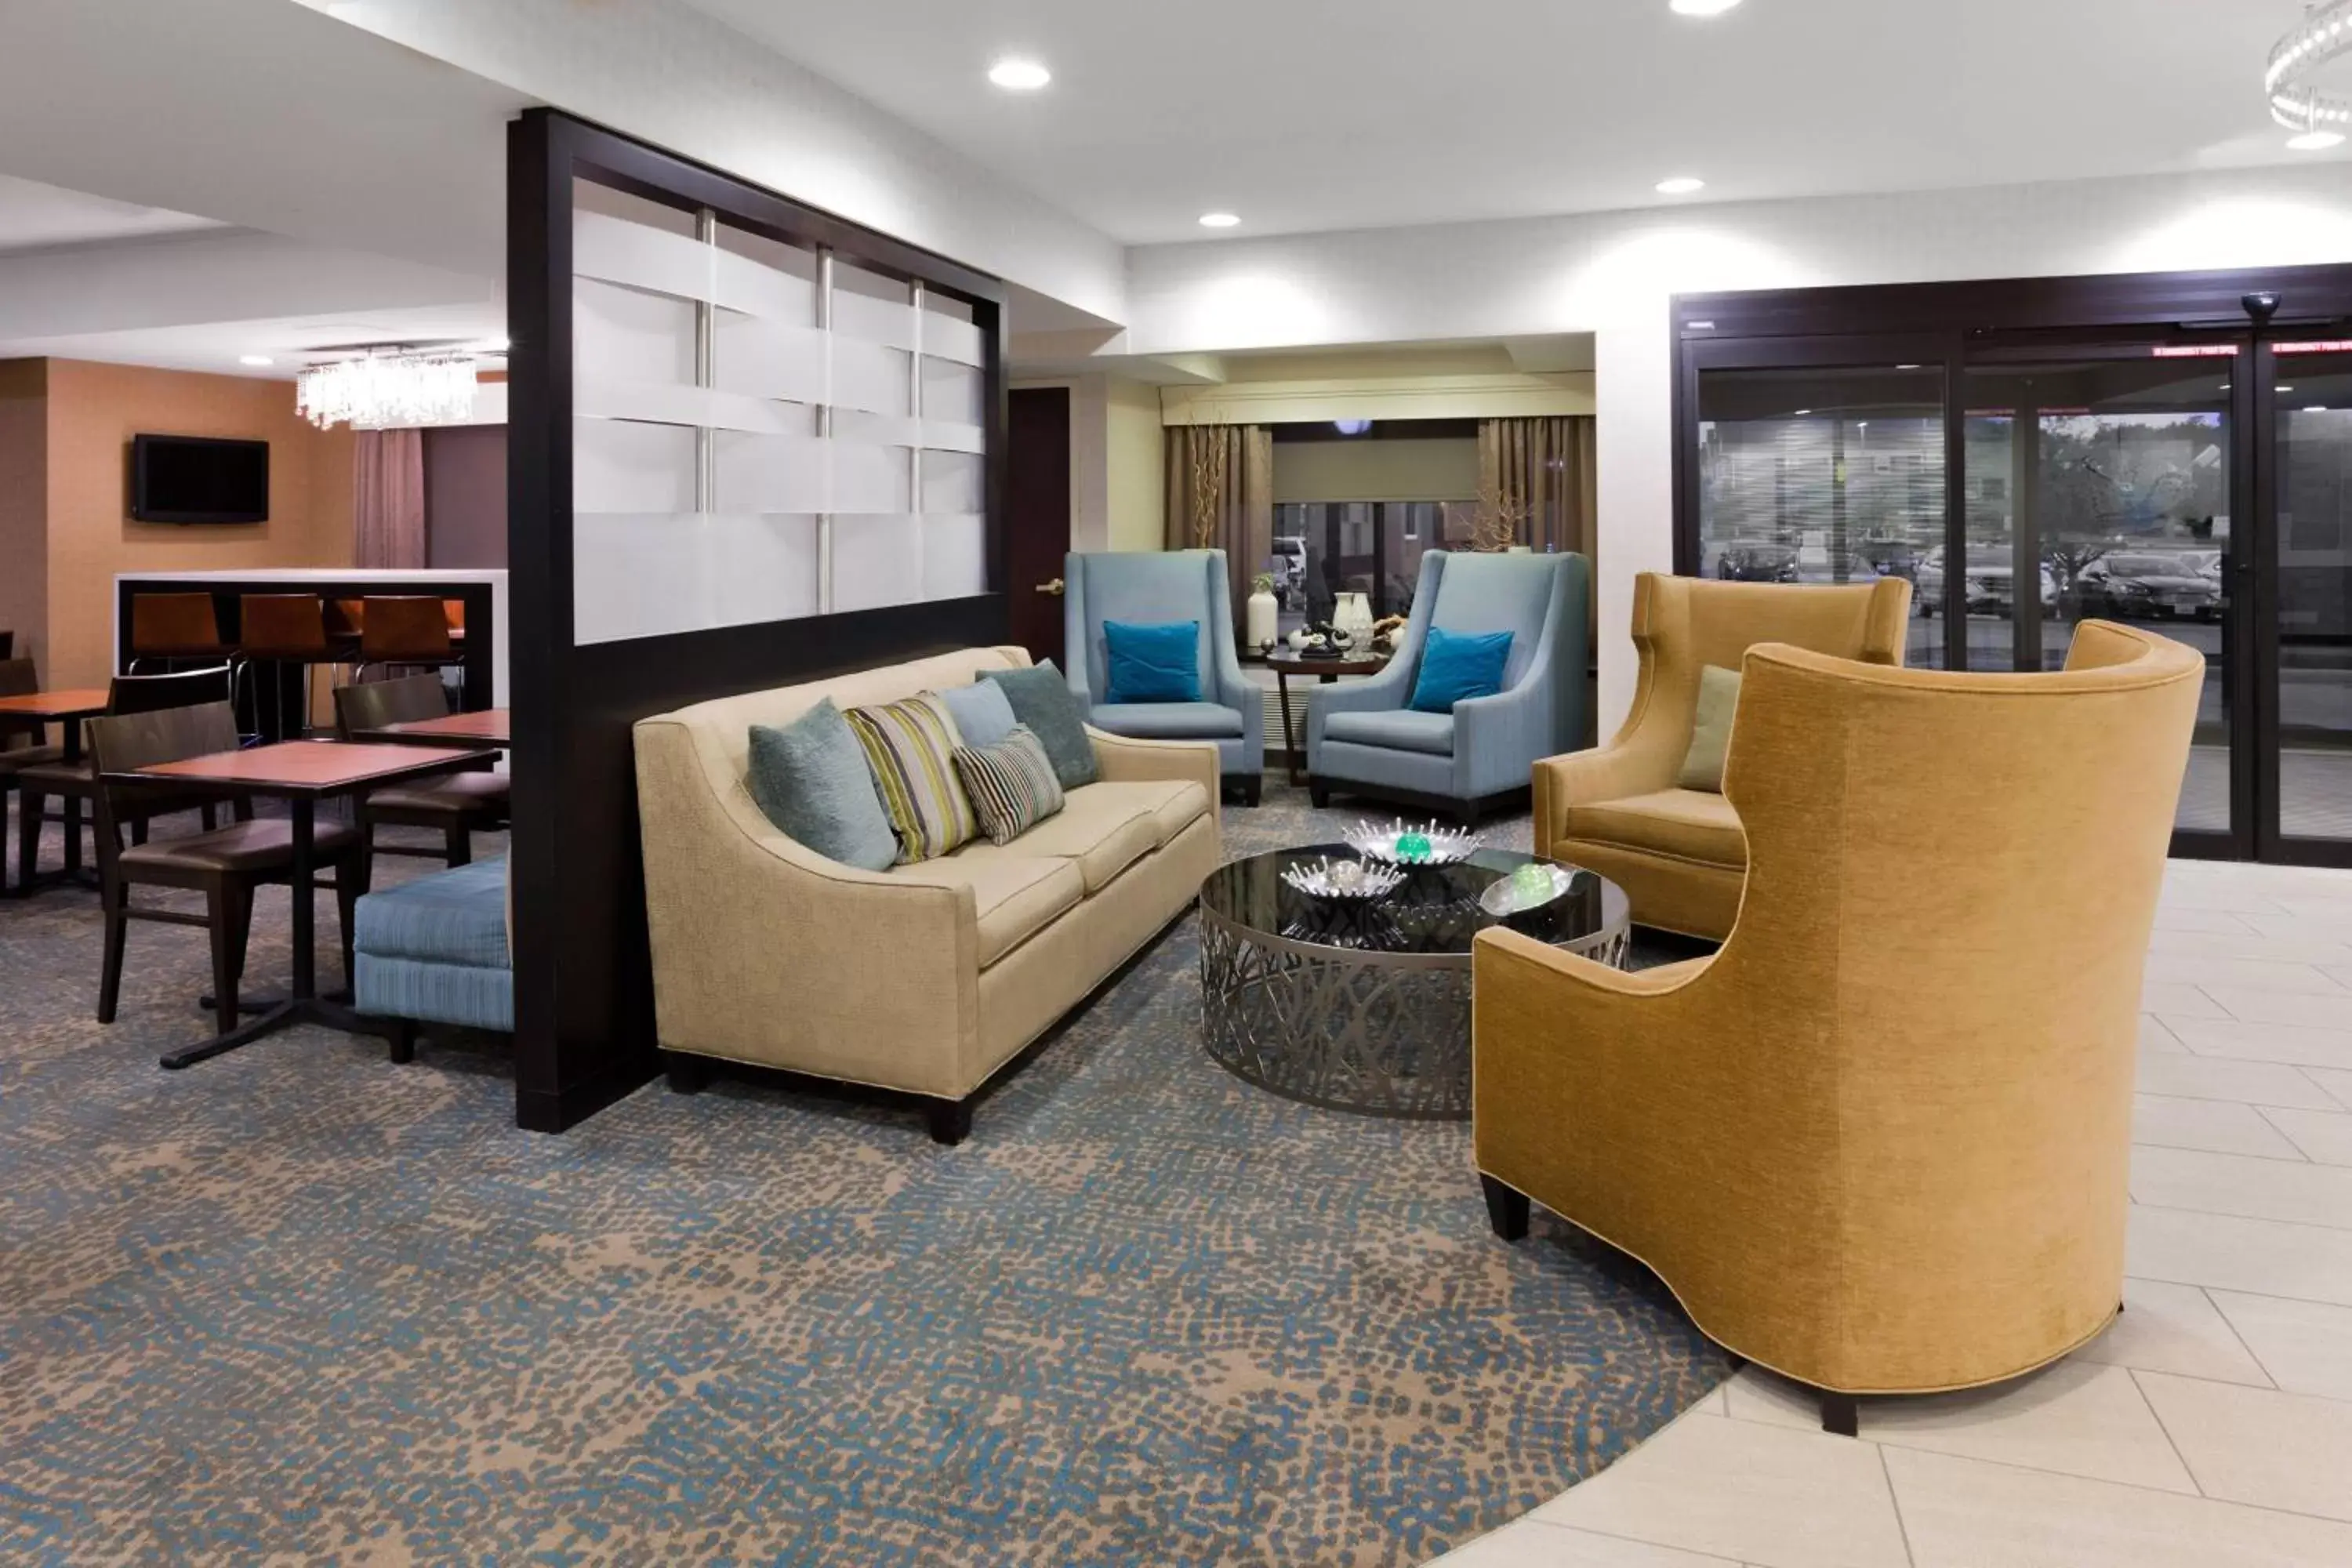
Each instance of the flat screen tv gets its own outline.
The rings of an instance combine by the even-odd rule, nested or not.
[[[135,521],[184,524],[246,524],[268,521],[268,445],[266,441],[209,438],[140,434],[132,440],[131,515]]]

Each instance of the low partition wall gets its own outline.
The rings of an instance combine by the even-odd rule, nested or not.
[[[558,1131],[646,1080],[658,1066],[630,737],[636,719],[702,700],[1004,638],[1003,496],[1005,406],[1003,290],[999,281],[716,172],[550,110],[531,110],[509,128],[509,567],[512,574],[517,1118],[523,1127]]]

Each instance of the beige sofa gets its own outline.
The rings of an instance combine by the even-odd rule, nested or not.
[[[842,710],[968,683],[977,671],[1026,666],[1025,651],[994,647],[948,654],[813,683],[712,700],[638,722],[635,743],[659,1038],[677,1088],[697,1088],[712,1058],[928,1096],[932,1136],[954,1143],[969,1131],[972,1098],[993,1075],[1185,910],[1220,858],[1218,752],[1213,743],[1133,740],[1090,731],[1103,779],[1069,792],[1066,809],[1003,847],[981,839],[943,858],[875,874],[824,858],[773,828],[745,785],[750,726],[785,724],[827,696]]]

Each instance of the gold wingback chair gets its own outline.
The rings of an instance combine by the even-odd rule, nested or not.
[[[1636,922],[1713,940],[1728,932],[1739,902],[1747,855],[1738,815],[1723,795],[1676,787],[1677,775],[1691,743],[1701,671],[1709,664],[1737,670],[1749,647],[1774,642],[1882,666],[1902,664],[1912,585],[1897,577],[1849,585],[1806,586],[1716,581],[1645,574],[1637,578],[1632,630],[1639,659],[1638,687],[1627,719],[1608,747],[1540,760],[1532,773],[1535,852],[1592,868],[1625,888]]]
[[[2078,626],[2064,672],[1986,675],[1875,668],[1777,645],[1748,653],[1725,778],[1748,835],[1751,863],[1735,928],[1717,954],[1642,973],[1623,973],[1501,930],[1480,934],[1474,963],[1475,1153],[1497,1234],[1524,1235],[1530,1199],[1652,1266],[1709,1338],[1822,1392],[1825,1426],[1852,1433],[1855,1394],[1937,1391],[2000,1381],[2059,1358],[2099,1333],[2118,1309],[2123,1275],[2130,1114],[2142,969],[2204,669],[2201,654],[2156,636],[2095,620]]]

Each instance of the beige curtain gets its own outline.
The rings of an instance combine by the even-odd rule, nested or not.
[[[1591,416],[1537,416],[1491,419],[1480,423],[1479,468],[1482,496],[1497,497],[1506,510],[1526,515],[1517,541],[1539,553],[1550,550],[1595,557],[1597,503],[1594,422]]]
[[[1225,551],[1236,636],[1244,623],[1246,601],[1255,574],[1271,570],[1273,527],[1273,457],[1271,430],[1261,426],[1204,425],[1167,427],[1166,542],[1169,549],[1213,548]]]
[[[362,568],[421,569],[428,563],[422,431],[408,428],[356,431],[353,452],[355,565]]]

